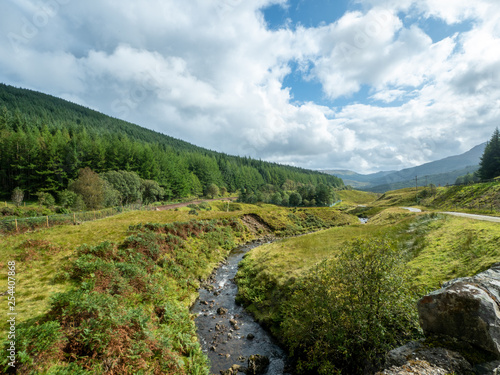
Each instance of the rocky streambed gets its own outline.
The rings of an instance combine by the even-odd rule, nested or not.
[[[263,242],[246,245],[233,250],[228,258],[207,281],[199,291],[199,299],[192,308],[192,313],[197,315],[195,320],[198,330],[198,336],[204,352],[208,355],[211,362],[211,373],[216,374],[224,373],[233,374],[246,372],[247,375],[289,375],[286,369],[288,360],[285,353],[267,331],[260,326],[245,309],[235,303],[237,288],[234,279],[240,262],[245,254]]]

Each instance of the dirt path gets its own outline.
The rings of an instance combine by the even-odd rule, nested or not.
[[[160,211],[174,209],[178,208],[185,207],[191,204],[199,204],[203,202],[220,201],[234,201],[238,198],[221,198],[219,199],[214,199],[198,200],[187,202],[173,204],[157,207],[157,210]]]

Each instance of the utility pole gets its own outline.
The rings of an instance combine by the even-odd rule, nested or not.
[[[416,185],[416,202],[418,205],[418,176],[415,177]]]

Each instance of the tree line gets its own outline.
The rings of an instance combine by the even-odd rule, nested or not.
[[[496,128],[489,141],[488,141],[482,156],[481,156],[479,168],[475,173],[470,173],[458,177],[455,184],[469,184],[482,181],[483,180],[490,180],[500,176],[500,132],[498,128]]]
[[[261,197],[265,198],[270,190],[281,191],[283,186],[306,187],[322,190],[343,187],[343,181],[337,177],[296,167],[286,166],[245,157],[232,156],[204,149],[176,139],[99,113],[66,101],[36,92],[0,85],[0,189],[0,195],[4,198],[10,198],[15,187],[21,189],[28,200],[43,193],[58,196],[67,190],[76,192],[75,183],[81,176],[83,170],[88,178],[90,171],[98,175],[102,186],[111,186],[119,195],[106,188],[107,198],[100,203],[121,201],[167,199],[206,195],[216,195],[220,190],[232,193],[240,191],[251,192],[256,196],[262,192]],[[125,184],[131,184],[143,193],[130,196],[116,188]],[[146,196],[141,195],[146,191],[157,191]]]

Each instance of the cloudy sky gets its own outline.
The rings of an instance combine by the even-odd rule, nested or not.
[[[48,93],[210,149],[315,169],[350,169],[359,172],[400,169],[464,152],[488,139],[500,122],[500,2],[495,0],[90,0],[2,0],[0,4],[0,82]]]

